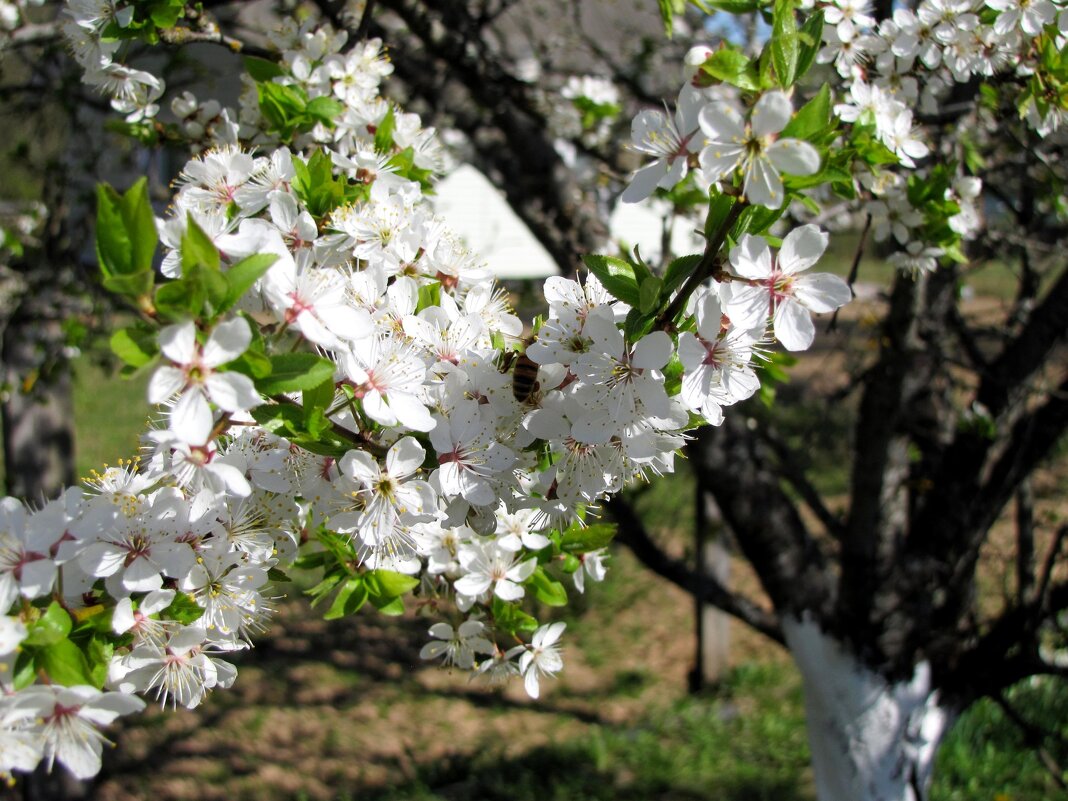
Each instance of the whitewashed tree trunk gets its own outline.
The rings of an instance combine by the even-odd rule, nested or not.
[[[811,619],[784,618],[783,623],[784,636],[802,675],[807,723],[817,792],[820,801],[923,801],[927,798],[936,751],[956,713],[940,701],[938,691],[931,688],[930,670],[926,662],[918,665],[910,682],[891,683],[859,662],[839,641],[823,632]]]

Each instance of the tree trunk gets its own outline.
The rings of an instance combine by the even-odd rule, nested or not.
[[[823,632],[811,619],[784,618],[783,633],[802,675],[807,722],[818,798],[822,801],[924,801],[928,796],[936,751],[957,713],[940,699],[938,691],[932,688],[929,664],[919,663],[910,682],[890,682],[860,662],[841,642]]]
[[[75,482],[72,385],[69,364],[64,360],[52,365],[48,375],[41,377],[41,349],[55,346],[63,341],[58,321],[27,318],[17,312],[4,331],[2,355],[4,382],[7,386],[7,395],[2,405],[4,462],[6,493],[36,504],[55,497]]]

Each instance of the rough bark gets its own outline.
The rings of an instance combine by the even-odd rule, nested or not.
[[[46,376],[39,376],[41,364],[40,349],[49,346],[47,340],[63,339],[57,321],[43,321],[39,318],[18,314],[6,327],[3,338],[2,358],[6,395],[0,410],[3,424],[3,447],[6,493],[36,504],[55,497],[65,488],[75,483],[72,380],[69,365],[65,361],[55,365]]]

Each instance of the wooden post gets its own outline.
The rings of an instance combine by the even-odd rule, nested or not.
[[[711,605],[702,603],[698,594],[695,598],[695,629],[696,639],[695,666],[690,676],[690,691],[696,693],[706,689],[722,679],[728,669],[729,653],[729,616]],[[729,583],[730,567],[730,555],[725,538],[721,515],[710,494],[703,492],[699,482],[695,498],[695,543],[697,576],[712,576],[725,586]]]

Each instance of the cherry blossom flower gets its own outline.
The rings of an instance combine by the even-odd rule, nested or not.
[[[486,628],[484,622],[477,620],[466,620],[455,629],[447,623],[442,622],[436,623],[429,628],[429,635],[435,639],[423,646],[419,654],[421,659],[427,660],[442,657],[445,665],[458,667],[464,670],[471,670],[474,666],[476,654],[492,655],[497,649],[484,635]]]
[[[701,94],[689,86],[680,93],[674,118],[658,111],[646,110],[639,113],[632,123],[632,146],[635,150],[657,157],[654,161],[638,170],[621,197],[622,202],[635,203],[646,199],[658,188],[669,189],[681,181],[687,174],[689,156],[700,149],[701,141],[698,135],[698,115],[704,100]]]
[[[749,202],[773,208],[780,208],[785,197],[779,172],[803,176],[816,173],[820,167],[819,153],[807,142],[791,138],[779,138],[778,134],[785,128],[792,114],[792,105],[785,93],[776,90],[765,93],[756,104],[747,124],[732,104],[722,102],[705,106],[700,113],[700,126],[708,140],[699,157],[705,180],[711,183],[727,178],[737,169],[741,169],[744,176],[744,193]]]
[[[743,328],[754,328],[764,325],[768,317],[772,317],[775,336],[789,351],[806,350],[811,344],[816,332],[809,312],[830,312],[851,300],[851,291],[844,280],[831,274],[798,275],[818,261],[827,246],[828,236],[812,224],[795,229],[784,238],[778,257],[774,260],[765,238],[745,234],[730,252],[730,261],[738,275],[749,282],[731,281],[724,288],[724,306],[732,323]]]
[[[342,476],[357,483],[362,502],[361,511],[339,514],[331,518],[331,525],[341,531],[354,532],[369,552],[406,555],[414,550],[413,538],[405,532],[408,525],[433,519],[437,510],[437,498],[431,486],[425,480],[408,480],[419,471],[426,457],[425,449],[412,437],[404,437],[392,446],[386,454],[385,469],[369,454],[363,451],[351,450],[340,461]]]
[[[245,319],[237,317],[217,325],[202,347],[197,341],[195,325],[190,322],[165,327],[160,334],[161,352],[174,364],[160,366],[153,375],[148,388],[149,403],[162,403],[180,392],[180,397],[170,413],[170,429],[182,442],[201,443],[209,436],[214,420],[209,401],[225,411],[232,413],[248,410],[263,403],[250,378],[237,372],[216,370],[220,366],[237,358],[246,351],[251,341],[251,331]]]
[[[14,707],[14,716],[31,718],[35,721],[30,730],[42,743],[44,757],[50,768],[57,758],[77,778],[86,779],[96,775],[100,771],[102,745],[106,740],[96,727],[109,725],[119,716],[139,711],[145,706],[142,700],[134,696],[118,692],[102,692],[92,687],[81,685],[69,687],[35,685],[20,693]]]
[[[493,542],[473,542],[460,549],[459,560],[465,574],[453,584],[457,592],[470,597],[478,597],[490,591],[504,601],[515,601],[525,596],[525,590],[520,584],[532,575],[537,565],[537,559],[533,557],[520,562],[514,552],[503,549]]]
[[[519,659],[519,669],[524,679],[524,686],[527,693],[531,698],[537,699],[540,693],[539,680],[541,676],[553,676],[563,668],[563,662],[560,652],[560,646],[556,644],[566,627],[565,622],[558,622],[539,627],[534,633],[529,648],[523,651]]]

